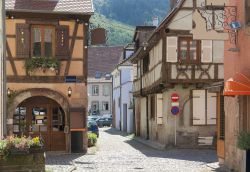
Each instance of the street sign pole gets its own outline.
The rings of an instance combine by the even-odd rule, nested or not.
[[[175,114],[175,147],[177,144],[177,118],[176,120],[177,116]]]

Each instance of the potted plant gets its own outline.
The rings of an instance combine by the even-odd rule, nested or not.
[[[89,132],[88,135],[88,147],[91,147],[96,145],[97,139],[97,135],[94,133]]]
[[[238,138],[238,147],[243,150],[246,150],[246,164],[249,164],[250,164],[250,133],[245,132],[241,132]],[[246,171],[250,171],[250,166],[248,165],[246,167]]]
[[[47,72],[51,72],[55,74],[58,74],[60,65],[59,61],[55,58],[36,57],[35,57],[31,58],[26,59],[25,64],[26,65],[24,65],[27,72],[27,73],[31,75],[38,72],[39,74],[46,73],[46,70],[48,75],[49,73]]]
[[[24,136],[20,137],[10,136],[2,140],[0,140],[0,171],[18,171],[21,169],[24,171],[45,171],[45,157],[44,153],[43,146],[41,139],[38,137],[33,138],[29,137],[28,138]],[[33,151],[33,149],[37,150],[38,149],[40,151]]]

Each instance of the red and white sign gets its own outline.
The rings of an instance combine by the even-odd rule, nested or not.
[[[173,102],[178,102],[180,98],[178,94],[177,93],[173,93],[171,96],[172,103]]]

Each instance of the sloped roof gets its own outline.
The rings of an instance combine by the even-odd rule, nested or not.
[[[8,11],[23,11],[42,12],[62,13],[66,13],[87,14],[91,14],[94,12],[92,0],[5,0],[5,9]]]
[[[123,46],[116,46],[112,47],[89,47],[88,52],[88,77],[95,77],[96,72],[107,73],[111,73],[116,66],[118,64],[120,60],[121,54],[123,51]]]

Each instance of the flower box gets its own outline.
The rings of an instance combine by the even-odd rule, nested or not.
[[[24,137],[16,137],[10,136],[3,140],[0,140],[0,171],[37,171],[42,172],[40,171],[45,171],[45,152],[43,148],[43,144],[42,141],[43,140],[38,137],[33,138],[29,137],[28,138]]]
[[[37,69],[33,71],[29,71],[28,75],[29,74],[31,76],[56,76],[58,73],[58,71],[56,71],[53,69],[54,70],[50,69]]]

